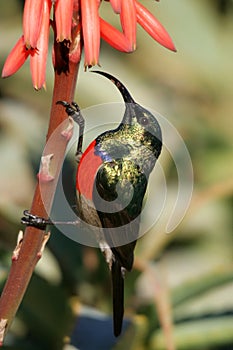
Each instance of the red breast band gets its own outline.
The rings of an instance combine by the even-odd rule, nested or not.
[[[98,170],[100,166],[103,162],[101,158],[94,153],[95,151],[96,140],[94,140],[88,147],[85,151],[82,156],[77,170],[76,179],[76,187],[77,191],[88,199],[92,200],[93,187],[94,185],[96,175]]]

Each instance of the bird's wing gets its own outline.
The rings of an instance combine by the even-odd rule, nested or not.
[[[113,161],[102,165],[98,171],[93,192],[93,201],[102,224],[104,236],[120,265],[130,271],[133,263],[133,253],[139,231],[140,216],[143,200],[147,185],[147,180],[145,175],[140,170],[137,165],[130,161]]]

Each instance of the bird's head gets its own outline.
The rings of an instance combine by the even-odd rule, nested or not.
[[[104,76],[113,82],[120,92],[124,100],[125,104],[125,111],[120,127],[134,139],[139,141],[140,139],[141,144],[149,148],[156,158],[157,159],[161,151],[162,145],[162,134],[160,126],[157,120],[153,114],[149,111],[134,101],[134,100],[125,86],[116,78],[110,74],[102,71],[92,71],[92,72],[100,74]]]

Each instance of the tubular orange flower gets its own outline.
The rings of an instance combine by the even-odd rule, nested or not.
[[[173,43],[171,38],[165,29],[159,21],[141,4],[137,1],[135,0],[135,2],[137,18],[138,23],[146,30],[148,34],[152,36],[152,38],[165,47],[173,51],[177,51]]]
[[[30,65],[33,85],[36,90],[40,89],[40,88],[45,85],[46,65],[48,49],[49,31],[50,12],[51,6],[51,0],[44,0],[43,9],[43,14],[40,34],[37,43],[37,48],[31,56],[30,61]]]
[[[129,0],[125,1],[123,0],[121,3],[121,9],[120,16],[122,28],[126,38],[127,38],[129,42],[131,47],[131,51],[134,51],[136,48],[136,29],[137,21],[136,17],[135,0]]]
[[[43,4],[44,0],[26,0],[25,2],[23,16],[23,29],[24,37],[26,48],[36,48],[41,26],[43,9]]]
[[[85,63],[84,62],[85,67],[90,67],[94,65],[98,64],[99,57],[100,41],[100,19],[98,13],[98,0],[81,0],[81,5],[82,27],[84,43]]]
[[[9,55],[6,61],[1,76],[6,77],[13,74],[20,68],[30,54],[31,60],[31,71],[33,84],[36,89],[41,88],[45,82],[45,71],[48,48],[48,39],[50,22],[52,23],[52,27],[55,33],[57,42],[69,41],[64,45],[67,56],[71,62],[78,63],[81,57],[82,47],[79,42],[83,43],[84,52],[85,56],[84,63],[85,68],[90,67],[99,63],[100,37],[116,49],[127,53],[135,50],[136,46],[136,27],[138,23],[157,41],[162,45],[171,50],[176,51],[175,47],[168,33],[161,24],[141,3],[136,0],[109,0],[114,12],[119,14],[122,28],[122,32],[100,17],[98,9],[101,4],[101,0],[25,0],[24,14],[23,19],[23,28],[24,36],[21,37]],[[55,60],[52,61],[56,70],[59,66],[60,72],[70,68],[67,60],[59,57],[55,65]],[[54,12],[54,20],[50,21],[50,11],[53,4]]]
[[[62,42],[63,40],[67,40],[71,41],[71,27],[72,23],[73,5],[74,0],[66,0],[66,2],[65,2],[61,0],[57,0],[55,3],[55,18],[57,35],[56,39],[57,41]]]
[[[30,53],[30,50],[26,49],[24,42],[24,36],[21,36],[11,51],[6,60],[2,71],[2,77],[5,78],[11,75],[12,75],[23,65]]]
[[[74,0],[73,5],[73,11],[72,30],[72,37],[73,39],[70,47],[69,58],[71,62],[75,63],[79,63],[81,59],[81,54],[82,49],[80,44],[81,30],[81,26],[79,18],[80,14],[80,7],[79,0]]]
[[[132,51],[132,46],[128,40],[123,33],[122,33],[110,24],[101,18],[100,19],[100,30],[101,38],[103,39],[110,45],[116,49],[123,52],[127,52],[128,53]]]
[[[111,5],[115,13],[120,13],[121,9],[121,0],[110,0]]]

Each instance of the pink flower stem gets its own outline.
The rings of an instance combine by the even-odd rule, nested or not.
[[[46,147],[43,156],[53,154],[50,164],[50,172],[53,176],[44,177],[44,180],[37,183],[30,211],[32,213],[48,219],[52,205],[58,179],[62,166],[68,139],[62,133],[68,124],[68,119],[63,107],[55,104],[59,100],[64,100],[69,102],[73,100],[77,77],[79,66],[79,61],[75,63],[69,60],[70,55],[67,55],[67,47],[63,48],[63,43],[59,43],[55,42],[55,59],[57,63],[55,66],[55,79],[49,125],[46,140]],[[0,346],[2,345],[6,333],[14,317],[21,302],[35,267],[41,255],[41,248],[44,242],[45,232],[32,227],[26,227],[22,243],[16,259],[12,259],[12,263],[8,278],[4,287],[0,301]],[[56,129],[60,131],[51,139],[50,138]],[[78,44],[81,51],[80,40]]]

